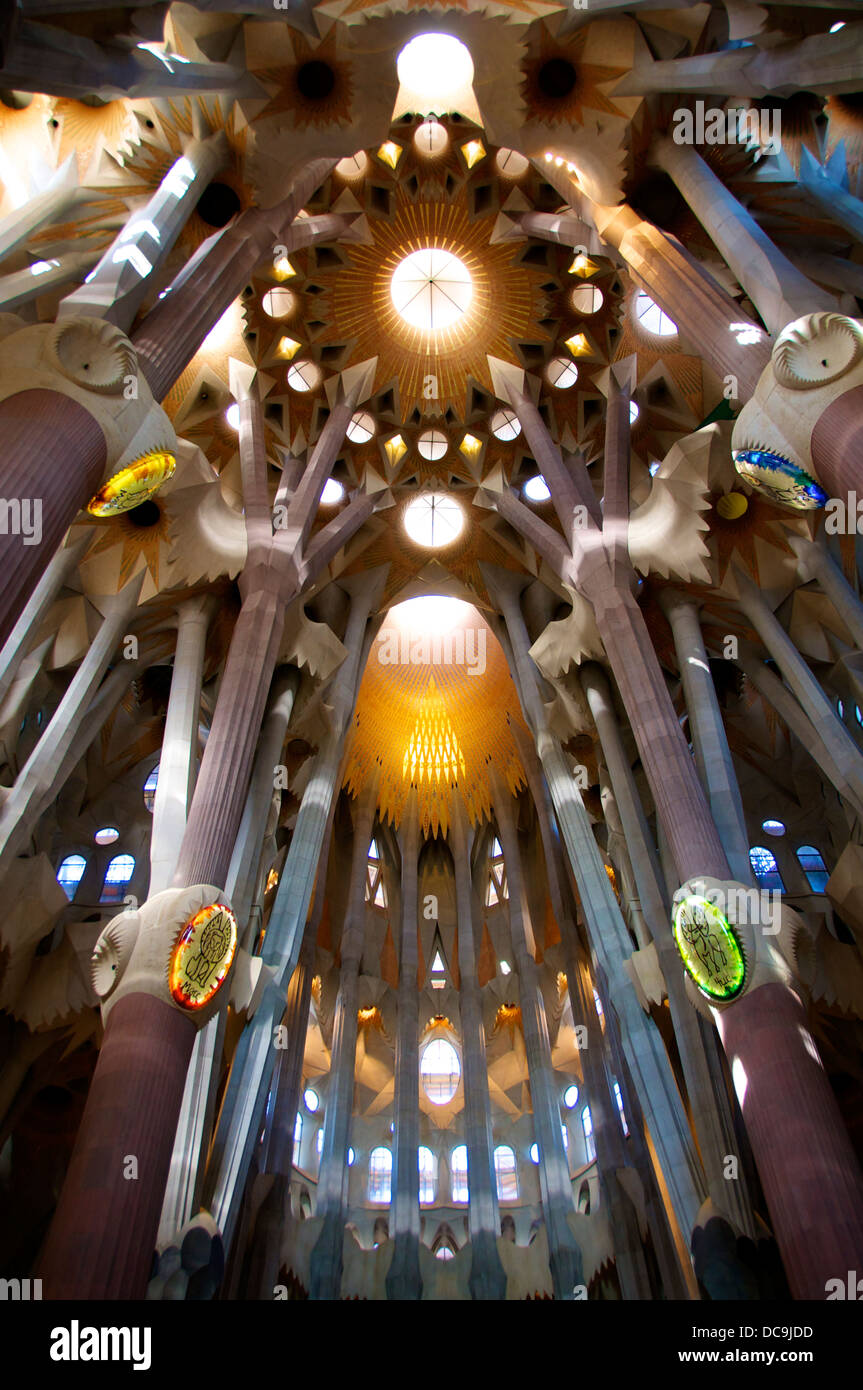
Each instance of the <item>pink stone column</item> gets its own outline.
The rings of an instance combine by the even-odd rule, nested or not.
[[[0,534],[0,571],[4,577],[0,589],[0,646],[5,642],[20,613],[78,512],[85,506],[101,484],[106,457],[106,440],[98,423],[82,405],[61,393],[43,389],[34,389],[14,394],[0,402],[0,501],[18,507],[25,503],[23,518],[37,521],[41,507],[41,534],[33,527],[36,544],[26,544],[22,534]],[[16,522],[14,511],[6,508],[9,531]]]
[[[857,386],[845,392],[832,401],[818,420],[812,432],[810,443],[814,468],[819,481],[829,496],[840,498],[847,504],[847,494],[856,490],[863,501],[863,386]]]
[[[34,1267],[48,1299],[143,1299],[153,1258],[153,1237],[167,1177],[174,1130],[195,1035],[194,1021],[150,994],[138,993],[119,999],[110,1015],[72,1158],[46,1241]],[[129,1177],[131,1159],[137,1163],[137,1176]]]
[[[851,1269],[863,1274],[863,1178],[808,1026],[804,1008],[795,991],[780,983],[769,983],[749,993],[718,1015],[717,1024],[728,1060],[793,1295],[797,1299],[825,1299],[827,1280],[838,1277],[844,1284]]]

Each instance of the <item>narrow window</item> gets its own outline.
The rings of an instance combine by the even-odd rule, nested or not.
[[[825,891],[828,879],[830,875],[821,854],[813,845],[802,845],[796,851],[797,859],[807,878],[809,884],[813,892],[821,893]]]
[[[370,844],[367,859],[366,901],[370,902],[376,907],[387,908],[387,901],[386,892],[383,880],[383,867],[376,840],[373,838]]]
[[[135,867],[135,860],[132,856],[124,854],[113,857],[106,872],[101,895],[100,902],[105,903],[121,902],[124,896],[124,890],[132,878]]]
[[[749,852],[750,863],[757,881],[762,888],[769,890],[785,891],[785,885],[778,868],[777,861],[771,851],[761,846],[752,846]]]
[[[489,877],[486,894],[486,906],[493,906],[508,899],[508,891],[503,854],[499,839],[495,837],[492,844],[489,868]]]
[[[437,1161],[435,1155],[427,1147],[421,1146],[418,1151],[419,1185],[419,1199],[421,1204],[428,1205],[434,1202],[436,1193],[437,1177]]]
[[[143,797],[146,809],[151,813],[153,812],[159,773],[159,765],[157,764],[150,772],[144,784],[143,791]]]
[[[468,1171],[468,1160],[467,1149],[465,1145],[460,1145],[453,1149],[450,1158],[451,1190],[451,1198],[453,1202],[467,1202],[469,1198]]]
[[[582,1112],[582,1125],[584,1136],[587,1161],[591,1162],[595,1159],[596,1155],[595,1141],[593,1135],[593,1128],[592,1119],[589,1106],[585,1106]]]
[[[496,1178],[498,1200],[502,1202],[507,1201],[514,1201],[518,1199],[518,1182],[516,1158],[514,1150],[510,1147],[505,1145],[500,1145],[494,1149],[494,1163]]]
[[[380,1145],[371,1151],[369,1162],[369,1184],[368,1193],[370,1201],[389,1205],[391,1198],[392,1156],[390,1150]]]
[[[68,899],[72,902],[85,870],[86,861],[83,856],[75,854],[66,857],[59,866],[56,875],[57,881],[63,889]]]

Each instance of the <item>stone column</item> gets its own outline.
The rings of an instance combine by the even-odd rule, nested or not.
[[[393,1159],[390,1235],[394,1240],[393,1256],[386,1278],[387,1300],[419,1300],[423,1294],[419,1260],[420,1230],[419,1179],[419,1122],[418,859],[420,844],[417,797],[412,791],[408,796],[399,830],[401,857],[401,920],[395,1068]]]
[[[508,792],[492,768],[495,815],[504,856],[509,894],[508,906],[513,950],[519,981],[519,998],[537,1145],[540,1158],[539,1169],[542,1203],[547,1233],[555,1299],[572,1299],[574,1287],[583,1283],[583,1263],[580,1250],[567,1220],[573,1209],[569,1164],[562,1137],[560,1104],[553,1072],[547,1022],[535,958],[535,945],[523,878],[516,825]]]
[[[689,597],[664,588],[659,594],[659,602],[671,626],[685,697],[698,773],[709,799],[711,811],[734,877],[745,884],[751,881],[751,872],[748,855],[748,837],[737,779],[699,622],[697,603]]]
[[[824,544],[793,533],[787,532],[785,537],[798,559],[800,577],[805,582],[815,578],[832,603],[858,650],[863,651],[863,604]]]
[[[468,1159],[469,1222],[472,1257],[469,1285],[473,1300],[504,1300],[506,1292],[506,1278],[497,1249],[500,1226],[494,1163],[491,1112],[488,1084],[488,1065],[475,951],[476,929],[470,863],[470,846],[472,837],[460,791],[455,789],[451,803],[450,840],[454,871],[458,933],[459,996],[461,1020],[465,1103],[464,1108],[465,1139]]]
[[[739,569],[734,569],[740,608],[752,624],[770,655],[777,663],[787,683],[833,761],[840,770],[846,783],[859,801],[863,800],[863,757],[820,684],[758,589]]]
[[[188,807],[195,781],[202,678],[207,632],[214,603],[206,595],[184,601],[177,610],[177,637],[170,693],[165,723],[154,807],[150,851],[150,882],[148,897],[170,886],[185,827]]]
[[[61,546],[54,554],[0,652],[0,708],[15,680],[18,671],[32,642],[32,636],[37,630],[68,579],[75,571],[92,539],[92,533],[88,531],[84,536],[69,546]]]
[[[742,1182],[728,1183],[724,1177],[724,1158],[736,1150],[733,1121],[726,1096],[715,1089],[696,1014],[686,996],[677,952],[671,932],[670,911],[665,899],[646,819],[616,718],[606,677],[598,666],[589,662],[580,669],[580,680],[597,728],[614,790],[641,901],[666,984],[671,1015],[693,1121],[710,1195],[718,1211],[727,1213],[746,1234],[754,1234],[750,1203]],[[745,882],[749,882],[747,855]]]
[[[350,889],[339,945],[341,963],[338,992],[335,1007],[329,1078],[315,1213],[324,1220],[321,1232],[311,1254],[311,1300],[339,1300],[341,1293],[348,1175],[347,1157],[352,1125],[358,1024],[359,975],[364,939],[369,848],[377,803],[377,778],[363,789],[357,808],[350,871]]]
[[[769,332],[775,336],[790,322],[808,313],[839,308],[835,297],[814,284],[793,265],[768,237],[752,216],[725,186],[693,146],[676,143],[667,136],[654,140],[650,153],[651,162],[668,174],[705,229],[758,311]]]

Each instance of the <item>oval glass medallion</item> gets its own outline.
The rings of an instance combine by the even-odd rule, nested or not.
[[[162,484],[172,476],[175,470],[176,462],[174,455],[167,452],[153,452],[120,470],[107,481],[87,505],[87,511],[96,517],[113,516],[132,509],[152,497]]]
[[[769,500],[801,510],[814,510],[824,506],[827,500],[827,495],[817,482],[803,469],[781,456],[762,449],[743,449],[731,451],[736,471],[748,483]]]
[[[187,1010],[199,1010],[211,1000],[222,984],[233,960],[237,944],[237,923],[233,913],[225,904],[215,903],[201,908],[182,928],[172,954],[169,972],[169,985],[171,994],[176,1003]]]
[[[746,962],[739,939],[727,920],[714,904],[704,897],[691,894],[679,904],[674,915],[674,937],[685,968],[695,984],[708,999],[725,1002],[737,996],[743,988],[746,975]]]

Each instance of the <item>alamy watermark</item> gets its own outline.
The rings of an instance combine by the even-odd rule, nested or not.
[[[442,632],[415,631],[409,628],[385,627],[380,632],[376,658],[381,665],[406,665],[453,664],[466,666],[468,676],[481,676],[486,671],[487,633],[485,628],[465,626]]]
[[[42,499],[16,498],[8,499],[0,498],[0,534],[22,536],[24,545],[33,545],[40,544],[42,539]]]
[[[695,110],[680,108],[673,113],[672,139],[675,143],[688,145],[747,144],[757,143],[767,153],[778,154],[781,148],[781,111],[777,108],[767,109],[706,107],[702,99],[695,102]]]

